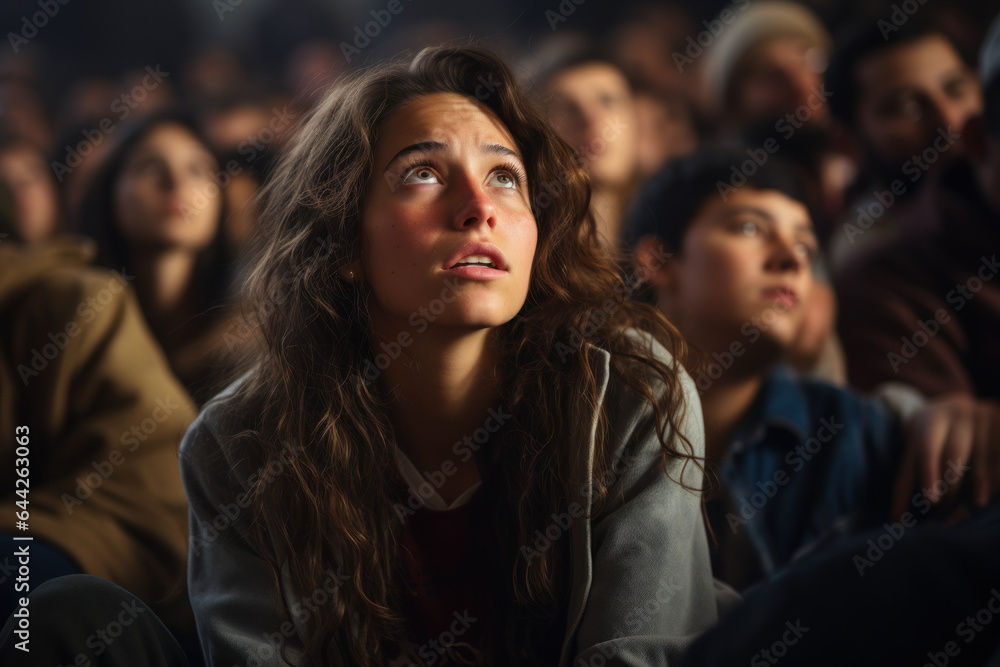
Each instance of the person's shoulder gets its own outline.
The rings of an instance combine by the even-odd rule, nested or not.
[[[878,397],[863,393],[852,387],[836,385],[824,379],[805,375],[785,366],[780,366],[771,373],[771,381],[785,382],[799,391],[812,422],[817,424],[822,417],[829,419],[843,416],[855,420],[861,417],[863,413],[874,411],[880,414],[885,413],[886,407]]]
[[[638,361],[628,365],[627,372],[630,376],[641,374],[652,392],[661,411],[661,418],[668,414],[674,424],[691,444],[696,455],[703,455],[704,443],[703,418],[699,394],[693,379],[671,351],[649,331],[637,328],[626,329],[626,335],[636,346],[632,352],[643,358],[660,362],[668,369],[667,379],[646,362]],[[613,370],[609,379],[607,402],[612,430],[620,435],[630,432],[641,424],[649,421],[654,415],[653,405],[649,398],[630,388],[636,377],[627,378]],[[648,445],[656,450],[659,443],[650,441]],[[676,380],[670,387],[666,381],[672,378]]]
[[[635,327],[631,327],[625,331],[626,336],[636,344],[638,349],[646,358],[658,361],[675,371],[677,375],[686,401],[691,399],[698,400],[697,388],[693,379],[682,364],[676,361],[671,351],[650,331]],[[654,382],[660,383],[659,376],[651,373],[651,378]]]
[[[0,265],[4,269],[0,278],[0,304],[16,302],[26,309],[41,303],[47,312],[58,312],[65,304],[75,308],[80,302],[96,311],[98,305],[104,308],[118,300],[133,277],[120,271],[109,270],[91,265],[95,252],[93,244],[80,237],[47,242],[36,247],[8,244],[0,248]]]
[[[181,444],[180,456],[189,460],[197,460],[227,458],[227,449],[223,445],[242,430],[242,420],[238,408],[237,392],[250,378],[254,371],[248,371],[206,402],[190,427]]]

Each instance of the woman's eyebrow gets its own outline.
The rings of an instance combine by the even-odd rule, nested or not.
[[[447,145],[440,142],[429,141],[427,142],[420,142],[409,145],[400,150],[388,163],[385,169],[386,172],[396,162],[407,155],[418,152],[439,152],[446,149]]]
[[[504,145],[495,143],[486,144],[481,147],[482,152],[489,154],[494,154],[504,156],[513,157],[521,161],[520,155],[515,151]]]
[[[388,172],[392,165],[406,156],[416,152],[427,153],[445,151],[449,147],[445,143],[433,141],[420,142],[409,145],[400,150],[388,163],[384,171]],[[521,161],[520,155],[515,151],[506,146],[496,143],[489,143],[481,146],[481,152],[488,154],[492,154],[513,157]]]

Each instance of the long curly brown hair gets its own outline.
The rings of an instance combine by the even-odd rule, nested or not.
[[[400,494],[394,478],[394,436],[388,408],[391,398],[379,382],[365,382],[374,344],[365,286],[339,279],[338,271],[360,258],[364,202],[372,173],[374,147],[382,122],[403,105],[426,94],[451,93],[477,97],[506,125],[524,159],[538,238],[527,298],[519,313],[495,332],[507,370],[500,379],[502,404],[513,415],[510,439],[486,452],[499,567],[495,593],[503,606],[490,651],[499,664],[551,662],[559,655],[550,637],[564,633],[569,584],[568,538],[526,560],[519,550],[580,495],[581,483],[593,486],[595,517],[614,490],[609,422],[589,360],[594,345],[611,353],[614,374],[653,406],[665,473],[668,459],[681,458],[700,466],[688,441],[678,434],[684,408],[679,365],[687,353],[679,334],[654,307],[626,299],[633,287],[618,269],[621,259],[601,247],[589,209],[589,181],[571,147],[555,135],[499,56],[478,47],[427,48],[411,59],[384,64],[344,77],[330,89],[289,143],[258,199],[257,261],[245,288],[258,343],[246,365],[253,370],[235,391],[233,412],[242,432],[224,445],[262,463],[280,457],[283,442],[305,443],[280,476],[252,490],[254,548],[271,564],[278,587],[280,563],[273,561],[276,542],[291,556],[290,573],[298,591],[318,591],[329,568],[347,573],[331,603],[315,612],[307,651],[321,657],[327,641],[336,641],[348,658],[361,665],[385,664],[388,644],[406,636],[401,608],[400,523],[393,507]],[[578,478],[580,442],[570,426],[589,422],[599,410],[593,479]],[[675,355],[672,365],[657,360],[626,331],[632,327],[646,330]]]

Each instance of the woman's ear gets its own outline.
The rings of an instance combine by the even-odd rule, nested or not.
[[[633,254],[633,264],[641,282],[650,284],[658,291],[664,291],[668,292],[674,289],[676,285],[676,274],[673,264],[673,253],[663,240],[655,236],[643,236],[636,245]]]
[[[362,283],[364,278],[360,260],[355,260],[355,261],[343,267],[338,271],[338,275],[345,281],[351,283]]]

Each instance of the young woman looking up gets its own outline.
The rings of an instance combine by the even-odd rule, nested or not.
[[[680,364],[685,350],[674,328],[654,308],[627,300],[612,257],[597,243],[587,177],[496,55],[473,48],[435,48],[402,62],[367,69],[336,84],[296,134],[261,192],[257,265],[248,282],[249,302],[263,305],[256,319],[259,345],[243,376],[206,406],[182,443],[181,464],[191,508],[190,592],[208,664],[261,661],[267,664],[570,664],[593,657],[607,664],[671,664],[685,644],[717,618],[700,498],[704,436],[696,390]],[[544,207],[536,199],[546,182],[562,183],[560,200]]]

